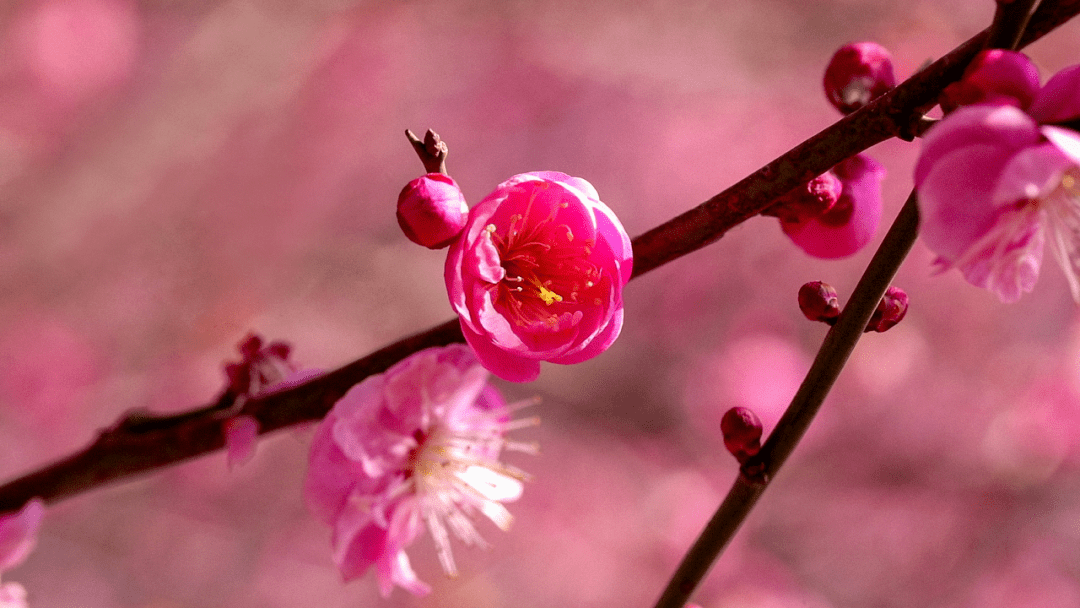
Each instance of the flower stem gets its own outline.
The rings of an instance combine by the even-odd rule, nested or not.
[[[728,494],[682,561],[654,608],[681,608],[738,529],[758,499],[805,433],[855,346],[882,296],[900,265],[912,247],[918,232],[918,212],[914,190],[906,202],[857,285],[848,303],[827,335],[811,367],[789,406],[759,452],[744,463],[738,476]]]

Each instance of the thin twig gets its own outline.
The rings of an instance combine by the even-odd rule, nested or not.
[[[758,453],[743,463],[740,473],[728,494],[682,561],[654,608],[682,608],[716,559],[738,529],[758,499],[805,433],[849,357],[892,278],[914,243],[918,232],[918,212],[915,193],[911,193],[857,285],[848,303],[826,337],[811,367],[791,403]]]
[[[710,200],[633,240],[635,277],[717,240],[729,229],[766,208],[777,197],[850,156],[896,134],[907,132],[915,111],[935,99],[942,88],[959,77],[967,63],[983,45],[988,33],[984,31],[869,105],[843,119]],[[0,487],[0,512],[16,510],[35,495],[50,503],[113,481],[192,459],[224,447],[221,411],[212,404],[173,416],[138,415],[138,432],[128,416],[102,432],[97,440],[85,449],[10,482]],[[463,341],[456,319],[400,341],[334,371],[286,391],[246,401],[240,413],[257,419],[261,434],[321,418],[348,388],[411,354],[428,347]],[[1065,0],[1056,3],[1044,2],[1032,18],[1020,45],[1036,40],[1080,12],[1080,0]]]

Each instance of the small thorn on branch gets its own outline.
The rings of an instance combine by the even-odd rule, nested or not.
[[[448,175],[446,168],[446,158],[448,154],[448,148],[435,131],[428,129],[422,142],[414,133],[407,129],[405,133],[424,166],[427,173],[437,173]]]

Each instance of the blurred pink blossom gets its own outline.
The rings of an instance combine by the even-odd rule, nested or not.
[[[468,216],[468,208],[464,196],[455,181],[448,176],[438,173],[430,173],[413,180],[406,185],[399,195],[396,214],[399,225],[410,240],[431,249],[438,249],[448,246],[461,232]]]
[[[488,381],[489,375],[466,345],[453,345],[424,350],[355,386],[334,407],[318,427],[313,442],[304,492],[313,514],[333,527],[334,560],[346,580],[357,578],[374,566],[382,595],[387,597],[395,584],[418,596],[431,590],[413,571],[404,549],[420,534],[424,523],[431,534],[444,572],[452,576],[457,572],[450,545],[450,533],[468,545],[484,545],[470,518],[477,510],[506,531],[513,519],[502,503],[515,500],[522,494],[524,474],[498,462],[503,447],[515,447],[502,437],[511,425],[508,407]]]
[[[595,189],[586,180],[555,172],[535,172],[513,176],[472,209],[464,233],[450,248],[444,274],[452,306],[460,317],[462,332],[484,366],[501,378],[517,382],[533,381],[539,374],[540,360],[569,365],[591,359],[606,350],[617,339],[623,324],[622,288],[632,275],[632,253],[629,237],[612,211],[600,199]]]
[[[13,44],[16,57],[36,83],[44,88],[49,101],[77,104],[124,81],[133,71],[140,45],[140,23],[135,4],[129,0],[41,0],[27,3],[27,8],[19,13],[13,26]]]
[[[42,500],[34,499],[25,504],[20,511],[0,516],[0,574],[22,563],[35,546],[37,533],[44,511]],[[0,608],[25,608],[26,591],[19,583],[0,584]]]
[[[1049,239],[1052,250],[1066,274],[1074,298],[1080,303],[1080,279],[1076,276],[1080,258],[1080,132],[1053,124],[1080,117],[1080,64],[1058,72],[1037,94],[1026,111],[1006,102],[965,106],[946,117],[928,133],[914,174],[921,209],[923,241],[938,256],[936,263],[941,270],[958,268],[970,283],[993,291],[1002,301],[1011,302],[1033,289],[1041,266],[1044,242]]]
[[[836,204],[820,215],[795,221],[781,221],[782,230],[809,255],[820,258],[831,259],[847,257],[860,250],[873,238],[882,214],[881,180],[886,176],[884,167],[867,155],[859,154],[841,162],[831,170],[841,182],[842,190]]]
[[[224,423],[227,465],[230,469],[248,462],[253,458],[258,434],[258,422],[251,416],[242,415],[231,418]]]

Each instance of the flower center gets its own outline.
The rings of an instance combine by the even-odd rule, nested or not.
[[[504,278],[496,286],[495,304],[505,310],[516,325],[525,327],[541,325],[558,330],[561,315],[576,310],[576,306],[601,280],[601,270],[589,260],[595,240],[577,238],[570,226],[557,221],[557,213],[569,205],[564,202],[554,205],[546,217],[533,217],[533,205],[538,189],[533,191],[524,212],[510,216],[508,225],[504,230],[492,223],[485,228],[499,254],[501,265],[505,272]],[[600,305],[601,299],[594,297],[594,302]]]

